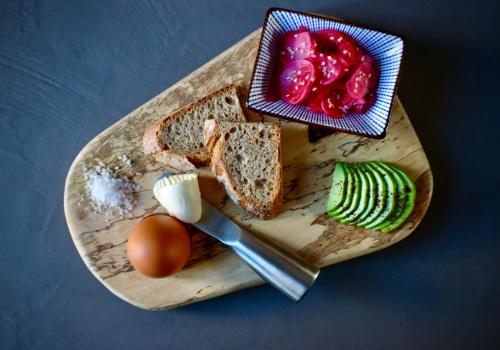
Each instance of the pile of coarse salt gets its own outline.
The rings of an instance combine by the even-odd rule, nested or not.
[[[116,213],[122,216],[131,212],[135,205],[136,200],[134,192],[135,183],[127,178],[118,176],[110,169],[104,166],[98,165],[90,170],[84,169],[86,184],[86,191],[91,200],[92,209],[97,212],[104,212],[109,215]]]

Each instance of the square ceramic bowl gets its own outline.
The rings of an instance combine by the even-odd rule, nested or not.
[[[383,138],[387,130],[391,108],[395,94],[403,54],[404,42],[401,37],[393,34],[348,23],[338,19],[278,8],[270,8],[266,15],[257,57],[247,99],[247,107],[253,111],[308,124],[325,127],[349,133],[375,138]],[[271,83],[275,63],[279,58],[280,46],[280,39],[285,32],[296,30],[303,26],[312,31],[316,31],[324,29],[334,29],[344,32],[354,38],[363,49],[372,56],[380,74],[379,81],[376,91],[376,101],[366,113],[360,114],[351,113],[340,119],[333,119],[322,113],[316,113],[309,111],[307,107],[302,105],[290,105],[281,100],[273,101],[266,99]]]

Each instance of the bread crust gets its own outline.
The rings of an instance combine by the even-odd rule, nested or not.
[[[159,138],[161,129],[164,124],[164,120],[156,122],[146,129],[143,139],[143,145],[145,155],[156,153],[162,150],[160,136]]]
[[[164,126],[170,123],[176,119],[188,113],[195,108],[203,105],[209,100],[219,95],[224,95],[228,94],[236,96],[239,101],[239,96],[238,89],[236,85],[231,84],[208,95],[182,108],[165,118],[154,123],[146,129],[143,138],[143,146],[145,155],[151,155],[157,160],[170,166],[175,167],[171,164],[179,164],[184,169],[188,168],[188,162],[195,169],[200,166],[210,163],[210,155],[207,151],[207,154],[191,152],[179,152],[168,148],[168,145],[163,142],[161,135]],[[170,151],[166,153],[156,154],[163,151]]]
[[[213,153],[213,149],[220,135],[220,132],[218,124],[215,120],[207,120],[205,122],[203,135],[204,145],[207,150],[211,153]]]
[[[279,211],[283,203],[284,190],[283,185],[283,171],[281,165],[278,170],[279,173],[277,177],[279,182],[278,188],[274,193],[273,199],[270,204],[258,202],[246,197],[238,190],[236,185],[229,175],[229,167],[224,160],[224,138],[221,137],[218,127],[214,127],[213,123],[205,122],[204,140],[213,144],[212,154],[211,167],[218,181],[223,183],[227,193],[232,200],[234,202],[240,206],[250,214],[264,220],[272,219]],[[281,138],[281,128],[277,125],[273,125],[274,133],[279,141]],[[281,164],[281,142],[279,147],[275,150],[275,155]]]
[[[189,161],[187,156],[176,153],[169,150],[163,150],[158,152],[157,152],[152,155],[154,159],[158,162],[165,164],[181,172],[189,172],[194,171],[198,168],[190,161]]]

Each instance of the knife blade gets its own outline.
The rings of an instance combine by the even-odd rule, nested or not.
[[[193,225],[227,245],[235,244],[239,238],[242,228],[222,214],[219,210],[210,204],[209,202],[202,198],[202,215],[200,220]]]
[[[207,201],[202,198],[202,217],[194,226],[219,240],[227,245],[259,275],[265,280],[291,299],[297,302],[301,300],[307,291],[313,284],[319,274],[320,270],[296,254],[263,237],[244,229],[225,216]]]

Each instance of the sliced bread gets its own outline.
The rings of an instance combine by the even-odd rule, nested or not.
[[[144,152],[149,155],[153,155],[156,160],[183,171],[192,170],[201,165],[206,164],[210,161],[210,154],[203,145],[203,133],[204,121],[212,119],[218,121],[242,121],[246,120],[239,101],[237,86],[229,85],[208,95],[177,111],[171,115],[151,125],[145,132],[143,139]]]
[[[209,119],[205,122],[204,137],[204,143],[208,150],[212,152],[211,167],[218,180],[223,183],[230,198],[249,213],[262,219],[270,219],[278,213],[283,201],[283,179],[280,152],[281,144],[280,140],[281,130],[278,125],[269,123],[218,122]]]

